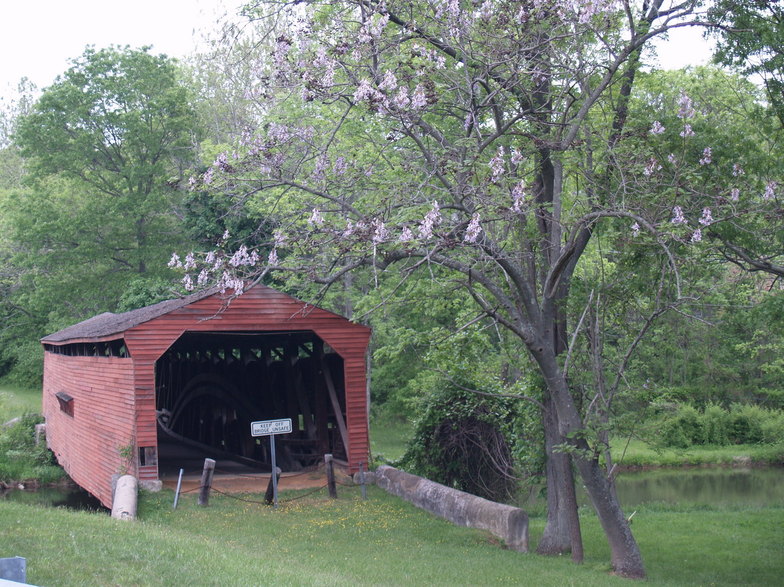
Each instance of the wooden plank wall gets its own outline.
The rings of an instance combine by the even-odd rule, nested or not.
[[[134,366],[131,358],[79,356],[69,356],[45,352],[44,369],[43,412],[47,425],[47,443],[61,464],[75,482],[95,496],[107,507],[112,506],[111,481],[113,475],[124,471],[133,473],[134,462],[129,463],[121,455],[122,447],[128,447],[135,452],[134,429]],[[55,393],[64,392],[73,398],[74,413],[72,417],[62,412]]]

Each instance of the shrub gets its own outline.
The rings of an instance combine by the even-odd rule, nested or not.
[[[689,404],[680,404],[673,418],[664,420],[660,442],[662,445],[671,447],[684,448],[702,442],[704,435],[702,427],[701,416],[697,409]]]
[[[47,449],[44,443],[35,444],[35,425],[44,421],[41,416],[29,413],[22,416],[19,421],[10,426],[0,428],[0,481],[8,482],[35,479],[42,483],[48,483],[60,478],[65,474],[54,462],[52,453]]]
[[[730,406],[731,429],[729,437],[729,442],[737,444],[757,444],[763,442],[762,421],[768,419],[769,412],[763,408],[749,404],[741,404],[735,403]]]
[[[709,404],[705,409],[701,417],[702,440],[702,444],[723,445],[729,444],[731,424],[731,416],[725,409],[718,405],[714,404]]]
[[[768,418],[765,419],[761,424],[761,428],[763,443],[770,444],[784,443],[784,412],[771,412]]]
[[[459,381],[431,374],[426,383],[428,390],[420,401],[419,418],[415,424],[413,436],[401,461],[401,466],[439,483],[495,501],[510,501],[517,495],[521,477],[538,475],[542,468],[543,449],[537,410],[524,400],[476,394],[466,389],[493,389],[492,382],[486,381],[481,386],[466,374],[458,375]]]

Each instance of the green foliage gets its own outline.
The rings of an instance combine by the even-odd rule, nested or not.
[[[708,405],[704,410],[700,410],[689,404],[676,405],[674,413],[665,414],[660,422],[661,433],[659,439],[661,446],[683,448],[699,445],[712,445],[771,444],[784,443],[784,412],[765,408],[757,405],[734,403],[727,409],[715,404]]]
[[[89,47],[15,123],[15,147],[24,158],[25,184],[16,183],[0,193],[0,263],[4,266],[0,283],[0,317],[5,325],[0,334],[0,362],[16,382],[31,384],[40,380],[42,351],[36,341],[45,335],[101,312],[129,308],[162,297],[163,284],[174,277],[166,265],[173,251],[189,243],[180,226],[183,169],[192,162],[200,131],[190,89],[182,81],[177,63],[163,55],[152,55],[148,49],[110,48],[98,50]]]
[[[36,446],[35,441],[35,425],[44,422],[42,417],[35,414],[27,413],[20,417],[19,421],[9,426],[0,426],[0,481],[6,482],[21,481],[33,479],[42,484],[53,482],[63,477],[64,473],[54,462],[52,453],[47,449],[43,441]]]
[[[523,480],[538,478],[543,468],[543,441],[538,407],[529,401],[514,396],[524,395],[527,390],[523,382],[508,384],[500,378],[477,369],[470,359],[464,356],[463,361],[455,361],[449,372],[426,372],[415,379],[422,395],[415,405],[419,415],[414,424],[413,435],[401,463],[414,472],[446,485],[496,501],[508,501],[516,495]]]
[[[171,299],[176,296],[178,292],[173,289],[171,281],[160,278],[156,279],[138,278],[129,282],[122,293],[116,308],[117,312],[124,312],[148,306],[163,301]]]

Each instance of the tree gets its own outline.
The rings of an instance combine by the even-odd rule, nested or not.
[[[3,354],[13,353],[23,339],[35,343],[42,335],[99,312],[115,309],[128,284],[141,280],[152,287],[171,276],[165,265],[173,248],[188,243],[178,225],[178,207],[182,192],[182,169],[191,165],[200,132],[189,89],[180,81],[177,63],[163,55],[154,56],[146,49],[112,48],[97,50],[89,47],[55,83],[44,91],[29,113],[17,120],[14,137],[26,166],[25,186],[9,190],[0,202],[14,276],[3,305],[5,319]]]
[[[697,21],[691,13],[700,3],[688,1],[666,7],[663,1],[578,3],[546,0],[518,3],[489,0],[478,6],[465,2],[358,1],[277,4],[272,17],[257,3],[259,23],[276,23],[267,38],[276,39],[263,78],[277,102],[254,133],[246,133],[236,152],[220,155],[196,184],[225,193],[246,194],[275,227],[266,262],[248,249],[209,254],[199,268],[192,256],[184,283],[203,285],[215,274],[220,285],[241,294],[244,276],[260,278],[277,271],[301,272],[324,284],[334,283],[358,267],[370,265],[377,272],[398,270],[401,279],[437,264],[466,289],[480,312],[516,338],[537,367],[542,379],[549,505],[543,552],[582,552],[570,471],[574,461],[609,541],[614,571],[628,577],[644,577],[642,558],[600,457],[606,451],[609,408],[632,352],[656,318],[689,296],[679,268],[695,249],[699,227],[712,222],[699,208],[712,194],[669,186],[651,174],[651,145],[643,153],[625,147],[641,130],[628,128],[630,100],[640,68],[641,49],[652,36]],[[638,255],[654,279],[648,307],[614,370],[614,384],[602,385],[606,364],[597,360],[598,377],[588,406],[581,410],[581,394],[572,384],[570,357],[573,339],[584,323],[572,289],[580,267],[598,251],[600,236],[620,255]],[[686,125],[693,115],[688,94],[677,105]],[[642,135],[659,136],[656,120],[647,120]],[[569,314],[579,316],[572,331],[567,327]],[[603,346],[596,344],[595,357],[602,359]]]

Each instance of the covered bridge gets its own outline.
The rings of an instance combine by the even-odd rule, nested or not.
[[[48,445],[72,479],[110,507],[112,476],[128,472],[137,475],[141,483],[159,481],[159,461],[172,443],[202,448],[207,456],[232,458],[270,470],[269,444],[250,435],[250,422],[291,417],[294,433],[277,437],[277,463],[285,471],[316,463],[324,453],[331,453],[354,471],[369,455],[367,407],[366,354],[371,330],[260,284],[231,300],[213,290],[120,314],[104,313],[41,339],[45,351],[43,401]]]

